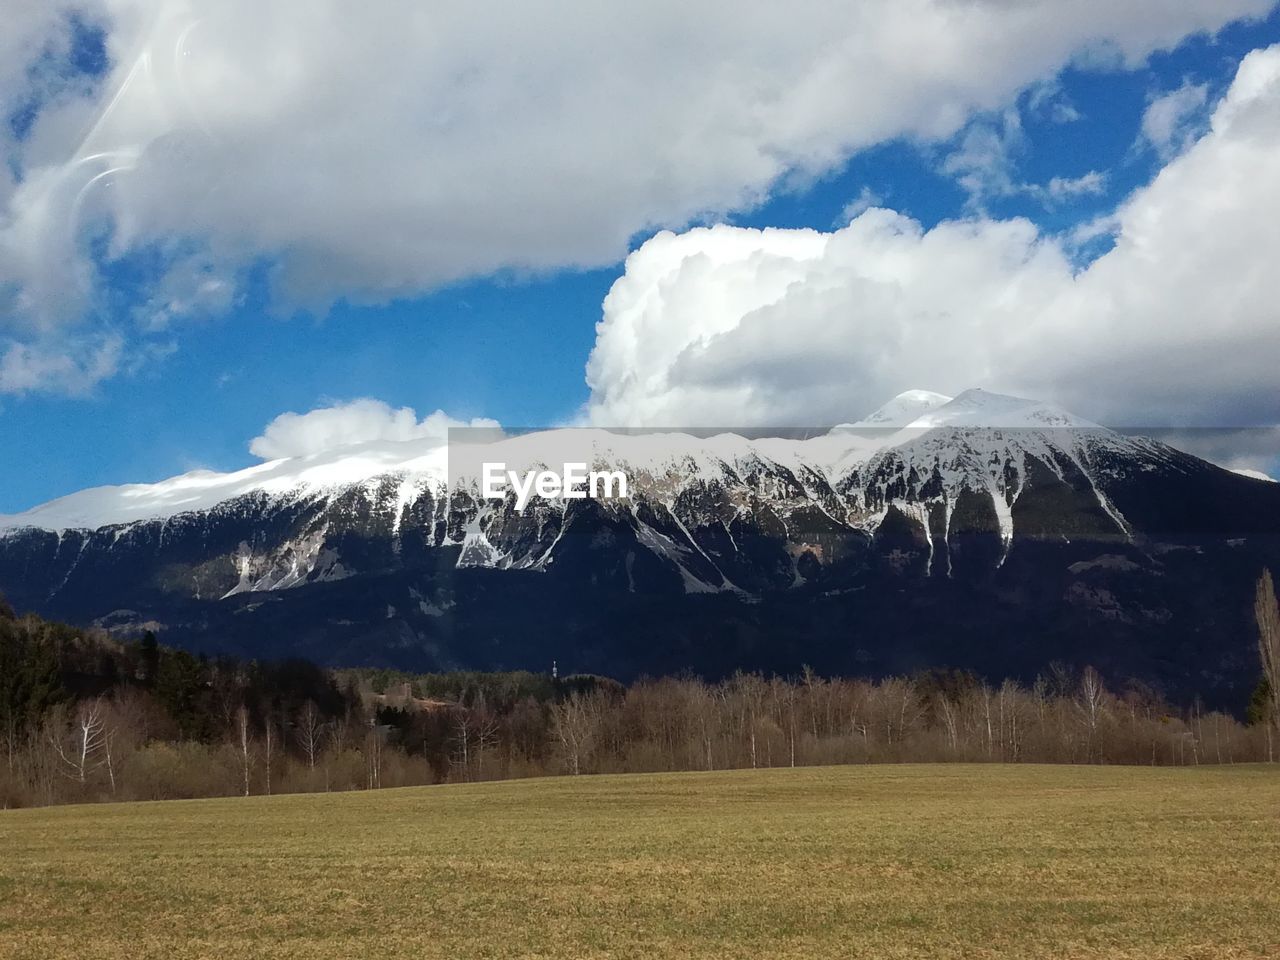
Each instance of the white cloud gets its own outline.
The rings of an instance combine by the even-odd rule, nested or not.
[[[867,186],[863,186],[858,197],[851,201],[844,207],[840,216],[838,225],[842,226],[855,219],[867,210],[880,206],[884,202],[884,198]]]
[[[1081,120],[1084,116],[1065,93],[1059,80],[1054,80],[1041,83],[1032,88],[1027,99],[1027,107],[1034,114],[1045,118],[1057,124],[1068,124]]]
[[[823,172],[860,148],[900,136],[947,139],[976,111],[1000,110],[1026,85],[1051,77],[1067,62],[1138,61],[1190,34],[1268,10],[1274,0],[1034,0],[860,0],[851,3],[657,0],[623,7],[583,2],[448,5],[390,0],[371,6],[334,0],[219,0],[61,0],[60,6],[7,2],[0,60],[0,108],[31,100],[31,64],[65,33],[65,12],[74,8],[109,25],[110,73],[91,89],[60,89],[47,97],[29,136],[4,145],[20,176],[0,189],[0,284],[13,294],[3,316],[13,338],[103,309],[86,235],[108,236],[107,259],[194,246],[217,277],[228,280],[248,264],[272,261],[274,290],[285,304],[322,308],[337,297],[379,302],[496,270],[530,271],[614,262],[635,232],[753,205],[783,176]]]
[[[165,330],[176,320],[199,315],[216,315],[228,309],[236,299],[236,289],[233,280],[221,274],[215,265],[200,255],[186,255],[172,258],[156,282],[150,286],[148,299],[134,306],[133,317],[141,329],[153,333]]]
[[[0,20],[5,26],[0,32],[0,104],[5,122],[0,124],[0,156],[6,160],[15,159],[19,138],[13,119],[24,117],[42,105],[46,106],[68,96],[88,94],[88,86],[77,82],[62,65],[67,60],[71,39],[68,18],[74,13],[91,15],[91,4],[65,0],[46,0],[34,3],[21,0],[0,0]],[[0,166],[0,205],[6,202],[16,184],[6,163]]]
[[[968,194],[971,206],[979,209],[988,198],[1007,197],[1024,191],[1025,187],[1015,179],[1017,156],[1027,150],[1027,142],[1018,111],[1011,107],[998,120],[982,118],[971,124],[960,139],[957,148],[943,159],[940,169],[943,174],[953,177]]]
[[[1095,170],[1076,178],[1053,177],[1043,189],[1046,195],[1051,199],[1057,201],[1066,200],[1082,196],[1103,194],[1106,190],[1107,178],[1105,174]]]
[[[1152,99],[1145,110],[1141,126],[1141,140],[1154,149],[1159,156],[1167,159],[1184,149],[1202,131],[1197,121],[1202,119],[1208,96],[1208,85],[1192,85],[1188,80],[1178,89]]]
[[[1075,269],[1067,241],[1040,234],[1030,221],[977,218],[928,229],[890,210],[870,210],[841,231],[751,230],[723,226],[657,235],[632,254],[607,299],[587,373],[592,392],[586,416],[597,424],[817,424],[854,419],[905,388],[924,387],[952,394],[975,385],[1056,400],[1088,417],[1117,423],[1231,425],[1280,422],[1275,359],[1280,356],[1280,275],[1273,263],[1280,238],[1280,194],[1280,50],[1279,46],[1249,54],[1212,118],[1210,131],[1128,199],[1109,221],[1116,245],[1084,270]]]
[[[1051,117],[1055,123],[1062,124],[1073,123],[1083,119],[1083,115],[1073,104],[1066,102],[1060,102],[1054,104],[1051,110]]]
[[[1107,174],[1094,170],[1075,178],[1054,177],[1045,185],[1025,182],[1017,176],[1017,160],[1029,147],[1018,110],[1012,107],[999,118],[981,117],[972,122],[959,139],[956,149],[942,158],[939,171],[954,178],[969,195],[968,205],[971,210],[981,212],[990,199],[1029,196],[1049,207],[1086,196],[1103,194],[1106,190]]]
[[[498,428],[497,421],[481,418],[458,420],[438,410],[419,420],[415,411],[408,407],[396,409],[379,400],[364,398],[315,409],[305,414],[290,412],[279,415],[265,427],[262,434],[250,442],[250,452],[266,461],[328,452],[339,448],[376,441],[401,441],[427,439],[447,440],[449,428],[468,427]]]
[[[124,342],[119,336],[108,334],[78,338],[72,342],[52,343],[46,342],[9,344],[0,354],[0,394],[18,394],[54,390],[74,395],[83,395],[101,381],[113,376],[127,366],[124,360]]]

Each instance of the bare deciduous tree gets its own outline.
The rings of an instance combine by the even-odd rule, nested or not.
[[[739,711],[741,728],[746,735],[749,749],[750,765],[753,769],[759,767],[759,741],[761,714],[763,713],[766,688],[765,682],[759,674],[737,672],[731,680],[731,689]]]
[[[699,763],[707,770],[715,769],[714,748],[717,737],[720,714],[718,706],[718,692],[702,683],[694,681],[680,684],[688,713],[691,719],[691,733],[694,739],[691,757],[692,763]]]
[[[1254,611],[1258,629],[1259,653],[1268,694],[1267,712],[1268,746],[1269,759],[1272,758],[1272,735],[1280,729],[1280,605],[1277,601],[1274,584],[1270,570],[1264,570],[1257,585]]]
[[[1105,691],[1101,677],[1093,667],[1086,667],[1081,676],[1077,703],[1088,737],[1086,760],[1092,759],[1094,747],[1098,739],[1105,698]]]
[[[62,771],[64,775],[82,784],[86,783],[91,772],[108,763],[113,732],[107,722],[105,701],[100,697],[82,703],[76,708],[69,735],[60,731],[50,730],[50,740],[63,766]],[[114,789],[114,766],[110,771]]]
[[[958,752],[958,708],[945,693],[938,700],[938,716],[942,724],[948,746],[953,753]]]
[[[496,718],[485,709],[473,709],[461,708],[454,712],[452,720],[452,738],[454,747],[451,763],[461,768],[465,779],[472,779],[472,765],[477,778],[483,778],[485,753],[497,745],[499,725]]]
[[[469,711],[465,708],[456,710],[453,719],[454,760],[462,767],[464,773],[469,770],[473,720]]]
[[[271,775],[274,727],[269,713],[264,726],[264,736],[265,756],[264,760],[265,790],[266,795],[270,796],[272,791]]]
[[[484,775],[484,764],[486,754],[498,745],[499,739],[498,735],[499,723],[494,716],[486,712],[480,714],[475,731],[475,750],[477,773],[477,777],[482,779]]]
[[[314,770],[317,759],[321,752],[326,726],[318,707],[313,700],[308,700],[300,710],[295,721],[295,738],[310,769]]]
[[[564,751],[569,770],[572,775],[580,774],[598,735],[600,724],[600,699],[598,695],[573,693],[569,697],[554,704],[551,713],[554,732]]]
[[[381,787],[384,743],[384,730],[377,722],[375,717],[370,720],[368,733],[365,744],[365,755],[368,789],[377,789]]]
[[[236,731],[242,763],[243,785],[243,795],[247,797],[250,795],[250,778],[252,758],[252,744],[250,714],[246,706],[242,705],[235,712]]]

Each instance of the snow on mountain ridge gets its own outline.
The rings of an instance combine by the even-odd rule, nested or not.
[[[50,530],[93,529],[148,520],[163,519],[185,513],[201,511],[246,494],[260,492],[270,495],[300,494],[339,488],[393,473],[422,474],[443,484],[447,475],[446,449],[437,439],[379,443],[346,448],[332,453],[269,461],[229,473],[197,470],[154,483],[96,487],[70,494],[14,515],[0,515],[0,530],[30,527]]]
[[[252,492],[290,498],[337,492],[359,484],[372,484],[398,476],[395,523],[426,489],[442,490],[451,482],[477,489],[483,461],[502,461],[516,471],[579,461],[632,473],[646,486],[668,488],[723,479],[729,473],[744,477],[760,471],[817,477],[832,485],[891,450],[919,450],[917,457],[937,457],[955,442],[955,435],[987,427],[1037,431],[1064,427],[1108,434],[1105,429],[1045,403],[970,389],[953,399],[929,391],[911,390],[900,395],[860,422],[805,440],[778,438],[749,439],[729,432],[704,439],[687,434],[618,434],[599,429],[564,429],[504,437],[491,443],[455,443],[452,450],[437,439],[376,442],[303,457],[275,460],[228,473],[199,470],[154,483],[91,488],[46,503],[19,514],[0,517],[0,532],[32,527],[47,530],[96,529],[199,512]],[[970,466],[953,474],[951,481],[961,484],[981,466],[987,476],[991,459],[1005,455],[981,443],[967,455]],[[1033,441],[1037,449],[1052,441],[1040,436]],[[968,436],[966,450],[978,442]],[[860,433],[858,426],[877,428]]]

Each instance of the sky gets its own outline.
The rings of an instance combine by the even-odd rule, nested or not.
[[[1032,0],[853,0],[849,3],[654,2],[623,11],[592,3],[529,3],[477,10],[391,0],[370,9],[333,0],[226,1],[211,9],[177,0],[0,0],[0,153],[0,514],[93,485],[155,480],[193,469],[227,470],[367,439],[433,435],[449,424],[660,426],[799,426],[855,420],[902,390],[986,388],[1036,397],[1117,427],[1262,428],[1280,424],[1280,163],[1280,13],[1269,0]],[[1274,471],[1274,452],[1241,446],[1220,461]]]

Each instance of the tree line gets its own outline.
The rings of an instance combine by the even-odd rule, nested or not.
[[[0,770],[0,808],[53,803],[329,791],[564,774],[677,771],[880,762],[1017,762],[1181,765],[1275,761],[1280,748],[1280,613],[1271,576],[1266,572],[1258,583],[1256,610],[1262,679],[1243,720],[1221,712],[1174,707],[1140,683],[1111,688],[1093,668],[1053,664],[1033,684],[991,683],[965,670],[937,670],[885,679],[825,678],[807,670],[793,678],[741,673],[714,683],[692,676],[641,680],[629,685],[589,674],[560,677],[532,672],[411,674],[373,669],[326,670],[301,659],[272,663],[200,656],[161,645],[151,633],[132,643],[15,613],[0,600],[0,730],[5,758]]]

